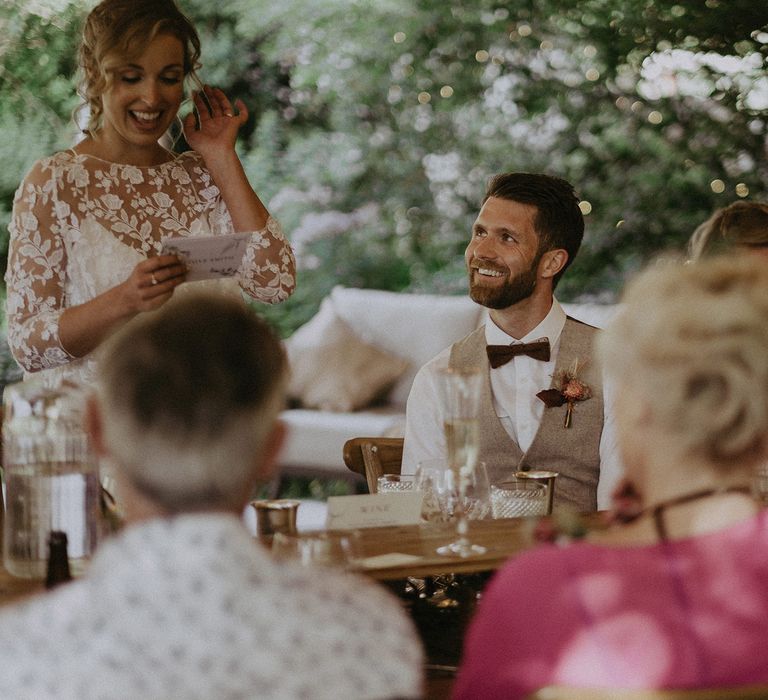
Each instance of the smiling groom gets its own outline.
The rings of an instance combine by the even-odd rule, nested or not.
[[[511,478],[516,471],[541,469],[559,472],[555,493],[555,508],[566,505],[584,512],[610,506],[610,494],[621,472],[610,412],[606,408],[601,374],[592,359],[596,328],[569,317],[552,294],[559,280],[576,255],[583,239],[584,222],[573,187],[563,179],[541,174],[509,173],[494,176],[490,181],[465,254],[471,299],[490,310],[485,324],[432,359],[417,374],[408,399],[403,466],[403,473],[413,473],[419,461],[444,457],[446,453],[438,380],[439,370],[448,366],[460,369],[479,366],[484,374],[480,412],[480,460],[485,462],[492,484]]]

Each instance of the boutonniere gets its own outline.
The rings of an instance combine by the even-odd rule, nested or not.
[[[567,370],[561,370],[555,374],[555,384],[557,388],[553,388],[540,391],[535,395],[549,407],[557,407],[567,404],[567,409],[564,424],[565,429],[571,427],[573,408],[576,402],[589,399],[592,395],[591,388],[578,377],[579,367],[579,360],[575,359]]]

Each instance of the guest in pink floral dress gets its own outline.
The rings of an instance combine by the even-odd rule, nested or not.
[[[455,688],[455,699],[522,699],[541,687],[636,689],[722,688],[768,684],[768,510],[752,496],[754,470],[768,458],[768,271],[756,256],[733,256],[670,269],[654,266],[631,284],[619,315],[597,342],[606,372],[617,381],[616,419],[626,478],[641,501],[638,510],[604,531],[591,532],[584,542],[544,545],[507,563],[485,592],[465,642],[464,657]]]
[[[155,310],[171,299],[185,279],[185,266],[175,255],[160,255],[163,237],[224,235],[253,231],[240,271],[233,280],[190,284],[217,285],[240,297],[240,290],[257,300],[273,304],[286,299],[294,289],[294,255],[279,226],[253,191],[234,148],[238,130],[247,121],[248,111],[239,99],[233,106],[221,90],[206,85],[192,94],[194,109],[182,122],[186,139],[193,150],[177,155],[163,146],[161,141],[180,111],[187,79],[194,79],[201,46],[196,31],[172,0],[104,0],[87,16],[80,53],[81,91],[89,119],[84,139],[72,148],[36,162],[16,193],[10,229],[11,239],[6,277],[8,338],[13,355],[27,374],[43,370],[50,384],[65,378],[88,382],[94,372],[93,352],[109,334],[143,312]]]

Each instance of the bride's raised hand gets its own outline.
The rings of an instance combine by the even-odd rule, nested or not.
[[[221,89],[205,85],[203,91],[194,91],[193,96],[194,110],[187,115],[183,123],[185,137],[189,146],[202,155],[206,161],[225,151],[234,151],[238,131],[248,118],[248,111],[242,100],[237,99],[234,106]]]

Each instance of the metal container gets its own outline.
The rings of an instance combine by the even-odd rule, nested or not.
[[[297,534],[296,520],[297,512],[300,502],[296,500],[284,499],[270,499],[266,500],[254,500],[249,504],[256,510],[256,528],[257,536],[261,539],[268,539],[273,535],[277,533],[288,535],[293,535]]]
[[[514,476],[519,479],[527,479],[541,483],[547,487],[548,499],[547,514],[552,514],[556,480],[558,473],[553,471],[541,470],[529,470],[516,472]]]

